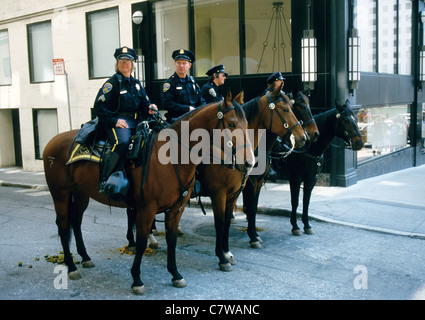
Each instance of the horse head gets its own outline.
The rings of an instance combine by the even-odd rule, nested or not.
[[[238,102],[232,99],[232,95],[230,89],[229,89],[224,99],[217,104],[219,109],[217,116],[219,120],[215,129],[222,129],[219,136],[225,138],[224,153],[232,156],[232,166],[245,173],[249,173],[255,164],[255,159],[253,147],[248,134],[248,123],[243,110]],[[238,101],[243,101],[243,92],[236,97]]]
[[[294,113],[298,119],[302,120],[302,125],[306,131],[311,142],[316,142],[319,136],[319,130],[310,109],[309,98],[305,94],[300,91],[296,91],[292,93],[293,103],[292,105]]]
[[[266,104],[269,111],[269,124],[266,128],[273,133],[279,135],[285,141],[290,138],[295,140],[295,147],[299,148],[303,147],[307,140],[307,137],[302,127],[300,122],[292,111],[290,99],[286,95],[281,92],[280,88],[276,88],[274,91],[266,93],[266,98],[262,97],[259,101],[259,104]]]
[[[337,119],[336,132],[336,136],[343,139],[348,145],[350,145],[352,150],[356,151],[361,150],[364,145],[362,140],[360,131],[358,127],[357,122],[355,115],[351,109],[351,106],[348,98],[344,104],[340,104],[336,100],[336,107],[337,113],[336,115]]]

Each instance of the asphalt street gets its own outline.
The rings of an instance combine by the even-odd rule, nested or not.
[[[44,190],[0,186],[0,299],[13,300],[161,300],[169,301],[184,300],[283,300],[291,299],[326,300],[390,300],[425,299],[425,273],[423,267],[423,239],[361,229],[351,226],[314,221],[315,235],[292,236],[289,220],[286,216],[259,214],[256,222],[264,242],[262,249],[251,249],[245,229],[246,221],[243,213],[238,212],[230,233],[231,251],[238,262],[231,272],[220,272],[214,250],[215,240],[213,215],[210,209],[205,217],[197,207],[186,208],[181,223],[185,235],[178,239],[177,250],[177,261],[180,272],[188,282],[188,287],[181,289],[172,286],[171,276],[166,269],[166,238],[162,232],[157,238],[162,247],[153,255],[145,256],[142,262],[142,277],[148,292],[142,296],[133,295],[130,287],[132,282],[130,271],[133,257],[126,254],[121,254],[120,250],[126,243],[126,211],[91,202],[84,216],[83,233],[88,252],[96,266],[91,269],[84,269],[78,265],[82,278],[73,282],[63,277],[63,269],[60,265],[47,262],[44,257],[60,254],[61,246],[55,223],[55,213],[49,192]],[[161,233],[164,227],[158,222],[158,228]],[[76,254],[74,242],[70,248]]]

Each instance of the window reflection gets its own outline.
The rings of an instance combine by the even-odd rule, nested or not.
[[[411,55],[412,49],[412,0],[399,0],[399,50],[399,70],[398,74],[411,74],[411,63],[412,59]]]
[[[421,137],[421,141],[422,153],[425,153],[425,103],[423,103],[422,106],[422,111],[423,109],[422,116],[422,126]]]
[[[385,73],[394,73],[397,62],[397,52],[395,44],[396,44],[397,25],[397,0],[388,0],[379,2],[378,16],[379,14],[379,59],[379,68],[378,72]]]
[[[376,4],[375,0],[357,0],[357,9],[356,24],[358,28],[361,39],[361,71],[370,72],[375,72],[376,70],[376,11]]]
[[[216,65],[223,64],[227,72],[232,75],[240,74],[239,33],[239,25],[238,0],[228,0],[224,1],[210,0],[194,0],[195,43],[196,71],[196,76],[204,76],[209,69]]]
[[[171,0],[167,1],[162,1],[153,3],[153,13],[155,18],[156,40],[157,61],[155,73],[155,79],[164,79],[170,77],[175,70],[174,67],[174,62],[172,58],[172,51],[179,49],[189,49],[188,36],[188,19],[187,0]]]
[[[358,112],[358,125],[361,132],[363,141],[365,145],[363,149],[357,152],[358,162],[366,160],[393,152],[409,146],[410,138],[410,107],[407,105],[399,106],[367,108],[361,108]]]

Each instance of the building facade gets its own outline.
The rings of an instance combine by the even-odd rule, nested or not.
[[[57,133],[77,128],[91,118],[91,109],[98,90],[106,79],[114,73],[113,53],[116,47],[126,45],[136,48],[139,54],[135,76],[141,79],[152,101],[160,107],[161,84],[175,71],[170,53],[179,48],[189,48],[197,58],[190,72],[201,86],[207,81],[206,71],[214,65],[223,64],[229,74],[225,85],[235,94],[244,89],[246,101],[263,93],[268,75],[279,70],[286,78],[284,90],[308,89],[313,114],[323,112],[348,99],[357,115],[365,146],[359,153],[345,149],[342,141],[336,138],[325,155],[323,175],[328,185],[349,186],[362,179],[425,163],[425,113],[423,89],[425,85],[425,72],[420,70],[425,63],[424,34],[425,8],[423,0],[261,0],[164,0],[160,1],[96,0],[63,0],[58,7],[58,1],[5,1],[0,18],[0,147],[0,167],[20,165],[26,170],[42,170],[41,157],[44,146]],[[133,23],[132,17],[138,10],[144,18]]]

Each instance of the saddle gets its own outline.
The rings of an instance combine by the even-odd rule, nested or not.
[[[66,164],[69,165],[78,161],[91,161],[96,163],[100,163],[105,154],[109,152],[112,146],[105,138],[104,134],[99,129],[97,118],[84,124],[83,124],[81,128],[74,139],[75,143],[70,151],[70,155]],[[126,160],[133,162],[135,166],[139,166],[143,161],[145,157],[139,157],[141,151],[146,149],[146,146],[150,144],[145,142],[150,140],[153,135],[146,123],[142,122],[136,128],[134,135],[131,136],[128,150],[126,156]],[[143,152],[144,154],[148,152]]]

